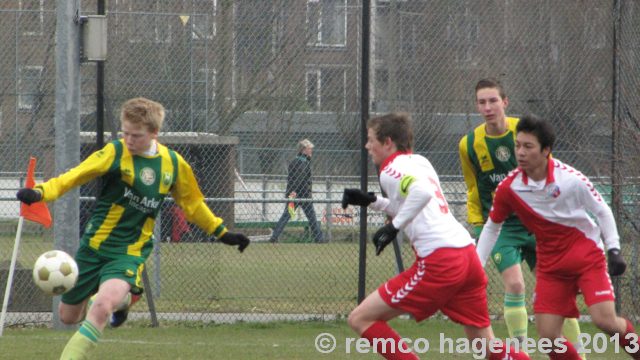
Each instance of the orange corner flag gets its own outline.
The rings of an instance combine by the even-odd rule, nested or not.
[[[45,202],[41,201],[30,205],[21,202],[20,215],[26,219],[39,223],[48,228],[51,226],[52,220],[49,210]],[[36,157],[30,157],[27,173],[27,176],[25,186],[32,189],[35,185],[35,180],[34,176],[36,163]]]

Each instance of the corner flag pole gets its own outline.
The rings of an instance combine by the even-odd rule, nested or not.
[[[6,287],[3,302],[2,308],[2,312],[0,318],[0,337],[2,336],[5,322],[8,305],[9,298],[11,291],[13,279],[14,272],[16,264],[19,246],[21,240],[21,236],[24,219],[22,215],[19,218],[17,231],[13,249],[9,272],[7,279]]]
[[[0,318],[0,337],[2,336],[5,322],[9,299],[11,291],[12,285],[21,237],[24,219],[27,219],[41,224],[47,228],[51,226],[52,219],[47,206],[43,201],[29,205],[22,203],[20,205],[20,209],[18,225],[9,271],[7,279],[6,286]],[[26,189],[35,187],[35,175],[36,157],[30,157],[27,172],[25,184]]]

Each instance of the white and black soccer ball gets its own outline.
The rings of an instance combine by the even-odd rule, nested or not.
[[[33,268],[33,278],[36,285],[44,292],[49,295],[60,295],[68,291],[75,286],[78,276],[79,271],[76,262],[70,255],[63,251],[57,250],[52,250],[41,255],[36,261]]]

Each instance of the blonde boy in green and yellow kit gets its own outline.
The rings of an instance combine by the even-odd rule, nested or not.
[[[477,109],[485,121],[462,138],[459,144],[459,152],[462,170],[467,188],[468,221],[473,227],[478,238],[492,205],[494,193],[497,186],[517,164],[514,152],[516,129],[519,119],[504,115],[509,101],[500,82],[495,79],[482,79],[476,85],[475,89]],[[525,285],[521,267],[522,261],[526,261],[530,268],[534,269],[536,261],[535,239],[524,227],[516,216],[512,215],[504,224],[498,240],[491,254],[494,263],[501,274],[505,290],[504,305],[504,316],[510,337],[523,340],[527,337],[528,318],[525,303]],[[566,319],[563,329],[564,336],[579,348],[578,338],[580,332],[577,319]]]
[[[102,179],[102,188],[90,220],[81,239],[80,246],[75,256],[80,271],[77,285],[69,292],[63,295],[59,310],[61,321],[66,324],[74,324],[84,320],[80,328],[68,342],[61,356],[62,360],[77,360],[90,358],[89,352],[97,343],[111,315],[115,310],[112,326],[120,325],[126,318],[128,307],[120,308],[130,297],[129,293],[136,295],[142,294],[141,273],[145,262],[153,247],[153,232],[156,216],[166,196],[171,195],[184,212],[187,219],[223,243],[236,246],[242,252],[249,244],[249,239],[241,234],[228,232],[221,218],[214,215],[205,203],[191,167],[179,154],[156,141],[163,123],[165,111],[161,104],[145,98],[135,98],[123,103],[121,114],[123,139],[113,141],[91,155],[76,167],[31,189],[20,189],[16,195],[19,200],[28,204],[39,201],[54,201],[73,188],[98,177]]]

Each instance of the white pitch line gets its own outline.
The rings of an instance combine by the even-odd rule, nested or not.
[[[215,341],[209,342],[204,342],[200,341],[194,342],[187,342],[183,341],[177,342],[168,342],[164,341],[160,342],[153,341],[139,340],[111,339],[107,339],[101,338],[99,342],[104,343],[132,344],[141,345],[148,345],[159,346],[163,345],[176,346],[181,346],[186,344],[200,346],[210,346],[215,343]],[[6,335],[2,338],[8,338],[21,339],[26,338],[34,340],[41,340],[52,341],[50,340],[68,341],[70,337],[56,337],[34,336],[24,336]],[[237,343],[225,341],[225,346],[247,347],[247,343],[243,342]],[[278,347],[284,344],[270,343],[266,343],[260,344],[253,341],[251,346],[262,345],[270,347]],[[294,344],[287,344],[288,347],[306,347],[306,345]]]

